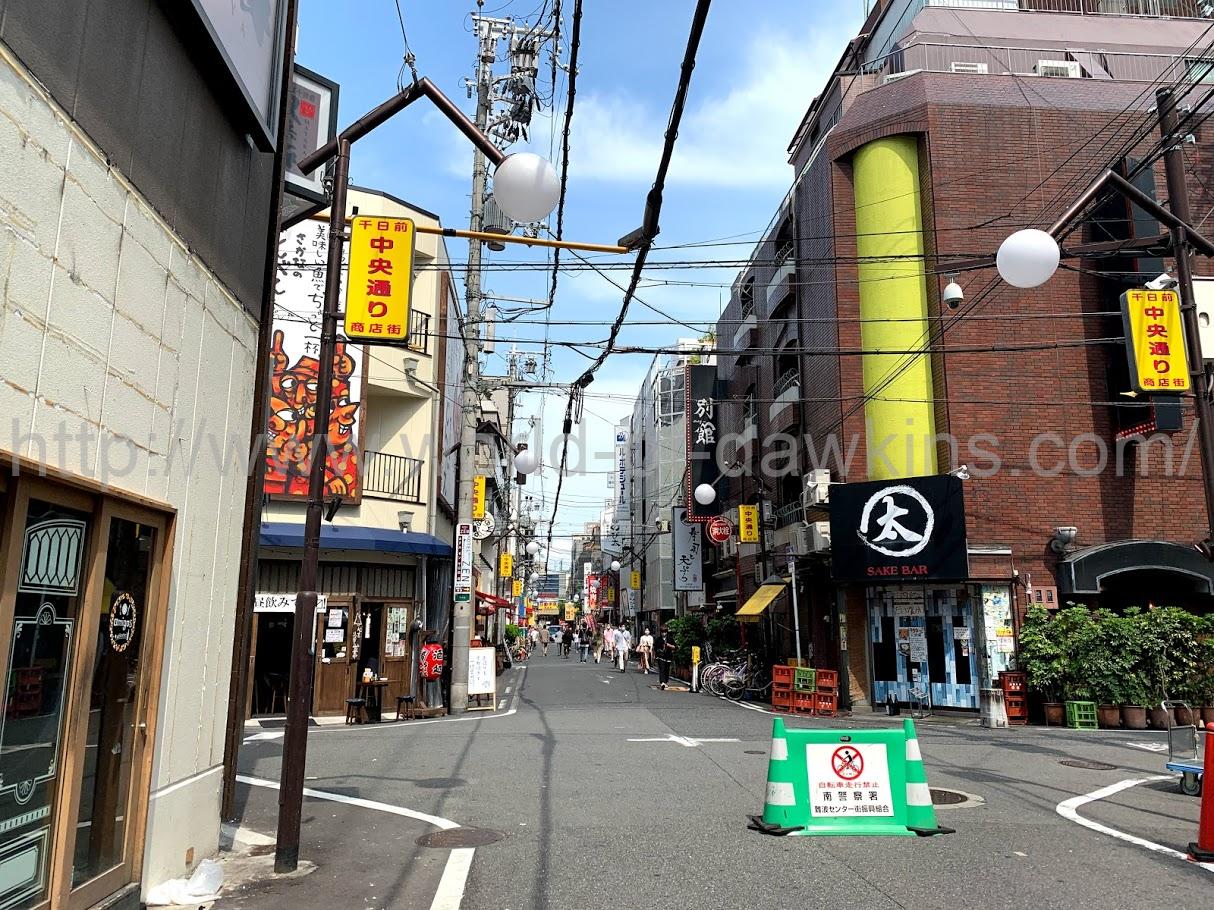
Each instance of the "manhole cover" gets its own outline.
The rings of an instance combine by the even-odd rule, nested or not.
[[[460,827],[454,829],[439,831],[419,837],[415,842],[420,846],[446,849],[476,847],[484,846],[496,842],[502,838],[502,834],[493,830],[470,827]]]
[[[1067,759],[1065,760],[1060,760],[1060,764],[1065,766],[1088,770],[1099,771],[1117,770],[1117,765],[1091,760]]]
[[[767,751],[763,750],[744,750],[744,754],[757,755],[765,755]]]
[[[967,795],[960,792],[946,789],[930,788],[933,805],[952,805],[964,802],[968,799]]]
[[[428,779],[421,779],[414,781],[415,786],[424,788],[441,789],[445,789],[466,785],[466,780],[461,778],[430,778]]]

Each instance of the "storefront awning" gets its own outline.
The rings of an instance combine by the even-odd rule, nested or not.
[[[761,585],[757,590],[737,612],[734,616],[739,622],[757,622],[760,616],[774,600],[785,589],[785,582]]]
[[[453,546],[432,535],[421,532],[403,533],[397,530],[359,526],[337,526],[326,523],[322,525],[321,544],[322,549],[374,551],[379,552],[450,558],[453,554]],[[261,525],[260,544],[265,547],[302,548],[304,525],[285,522],[268,522]]]
[[[515,609],[515,605],[510,601],[504,598],[491,594],[485,592],[477,591],[477,597],[478,601],[498,609]]]
[[[1173,576],[1190,590],[1205,594],[1214,593],[1214,564],[1194,548],[1168,541],[1148,540],[1127,540],[1093,546],[1069,553],[1059,562],[1057,576],[1060,594],[1099,594],[1120,580],[1118,576],[1128,577],[1131,573],[1150,572]]]

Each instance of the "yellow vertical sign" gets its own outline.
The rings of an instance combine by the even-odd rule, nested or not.
[[[576,620],[577,610],[576,606],[568,603],[565,607],[565,620],[570,622]]]
[[[738,505],[739,527],[739,542],[744,543],[759,543],[758,507],[754,505]]]
[[[641,575],[640,571],[634,570],[631,573],[630,584],[631,590],[640,590],[641,584]]]
[[[503,552],[499,558],[499,576],[503,578],[510,578],[513,574],[513,555],[507,552]]]
[[[485,518],[486,506],[486,477],[483,475],[477,475],[473,477],[472,494],[472,516],[473,520],[479,520]]]
[[[1132,386],[1137,391],[1150,394],[1178,394],[1189,390],[1191,386],[1178,296],[1174,291],[1131,290],[1123,294],[1121,300]]]
[[[512,596],[516,598],[522,596],[523,592],[523,581],[520,579],[514,579],[512,586]]]
[[[616,593],[614,587],[609,587],[608,591],[608,595],[607,599],[609,604],[614,604],[616,599]]]
[[[346,294],[344,333],[350,340],[373,344],[404,344],[408,341],[416,228],[412,219],[358,216],[353,219],[349,247],[349,267]]]

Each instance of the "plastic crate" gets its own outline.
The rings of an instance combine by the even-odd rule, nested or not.
[[[794,678],[794,688],[799,691],[810,692],[814,691],[816,687],[816,673],[814,669],[804,668],[796,668]]]
[[[1000,671],[999,676],[999,683],[1001,688],[1007,693],[1015,692],[1019,693],[1023,693],[1027,686],[1027,674],[1020,671]]]
[[[772,672],[773,685],[786,687],[793,685],[795,669],[790,666],[777,664],[773,665]]]
[[[838,686],[838,671],[824,670],[820,669],[816,671],[816,685],[819,690],[835,690]]]
[[[793,710],[800,714],[812,714],[816,713],[817,703],[817,697],[815,693],[794,692],[792,699]]]
[[[828,717],[832,717],[836,715],[837,711],[837,695],[833,694],[825,694],[820,692],[815,695],[815,707],[817,715]]]
[[[1009,725],[1026,725],[1028,718],[1027,701],[1024,695],[1010,694],[1005,694],[1005,708]]]
[[[787,712],[792,709],[793,695],[791,689],[773,689],[771,697],[771,706],[774,710]]]
[[[1066,726],[1075,729],[1094,730],[1098,728],[1095,703],[1083,701],[1065,701]]]

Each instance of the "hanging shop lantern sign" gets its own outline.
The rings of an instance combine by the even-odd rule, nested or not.
[[[444,653],[442,645],[438,643],[432,642],[423,645],[420,650],[419,661],[419,673],[425,679],[431,681],[439,679],[442,674],[444,663]]]

